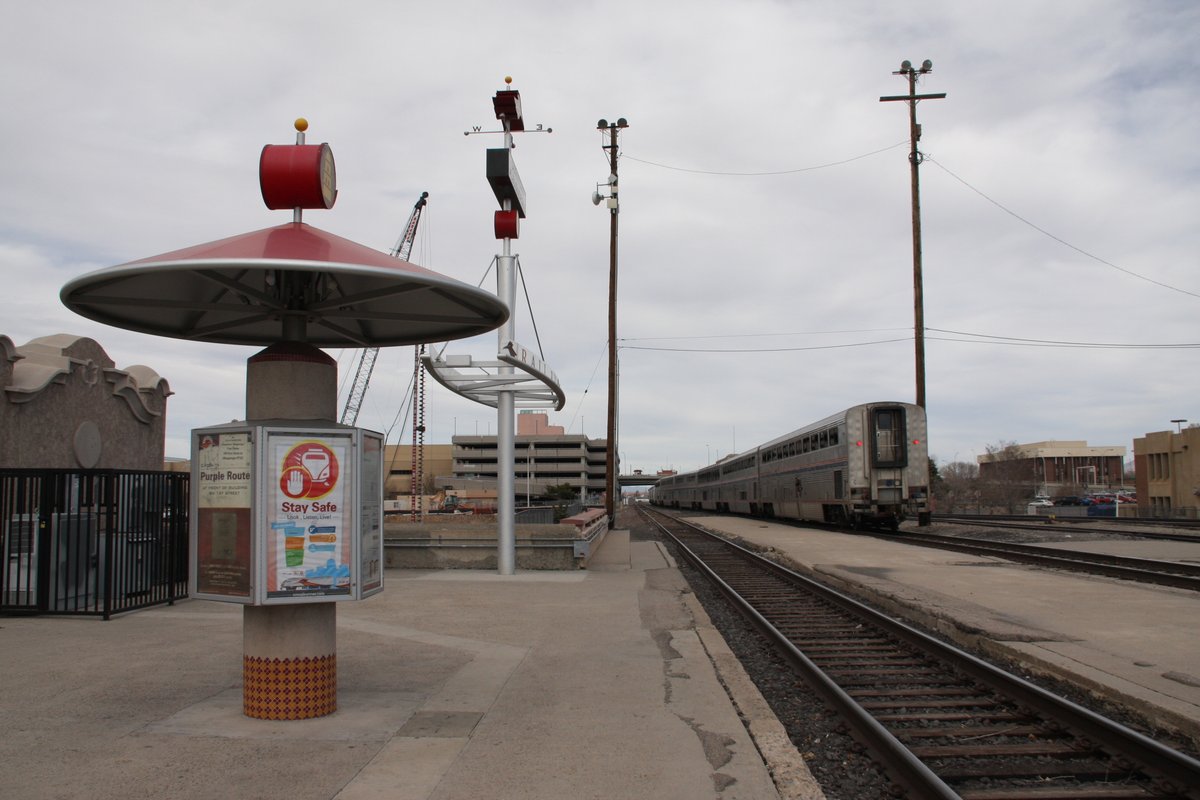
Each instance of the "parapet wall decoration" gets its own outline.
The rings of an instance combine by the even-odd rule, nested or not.
[[[90,338],[65,334],[43,336],[17,347],[8,336],[0,334],[0,468],[92,468],[161,470],[165,436],[166,400],[172,393],[166,380],[148,366],[135,365],[119,369],[99,344]]]

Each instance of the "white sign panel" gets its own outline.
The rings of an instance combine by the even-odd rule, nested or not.
[[[310,435],[274,431],[268,433],[266,451],[267,464],[264,538],[267,599],[352,595],[353,516],[351,512],[356,465],[351,457],[353,433],[315,432]]]

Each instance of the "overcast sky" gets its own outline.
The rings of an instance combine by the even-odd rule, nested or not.
[[[554,131],[518,135],[515,156],[529,199],[516,245],[544,353],[568,395],[551,422],[598,438],[605,435],[609,213],[589,198],[609,171],[596,120],[629,119],[620,141],[620,446],[625,470],[692,469],[860,402],[914,399],[913,268],[907,105],[878,99],[908,91],[899,62],[934,62],[917,89],[949,96],[919,104],[929,442],[937,461],[972,460],[996,442],[1064,439],[1123,446],[1182,417],[1200,422],[1200,147],[1200,3],[1162,0],[921,2],[507,2],[23,2],[0,0],[0,145],[1,332],[18,344],[59,332],[94,337],[120,366],[147,364],[170,382],[167,455],[188,456],[188,430],[244,417],[245,360],[255,349],[151,337],[97,324],[69,312],[57,298],[64,283],[85,272],[289,221],[292,215],[264,208],[256,181],[261,146],[294,142],[293,119],[309,119],[308,142],[329,142],[335,155],[340,194],[333,210],[306,212],[305,222],[385,252],[393,248],[421,191],[431,195],[410,260],[474,286],[498,251],[483,152],[502,140],[464,131],[497,128],[490,101],[508,74],[521,93],[527,125]],[[411,375],[412,348],[383,350],[358,423],[410,442],[402,406]],[[495,412],[429,383],[426,442],[497,431]],[[447,352],[492,357],[497,339],[491,335],[450,344]],[[517,341],[537,347],[529,308],[517,308]],[[332,350],[344,373],[353,371],[357,352]]]

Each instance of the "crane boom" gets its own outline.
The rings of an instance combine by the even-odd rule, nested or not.
[[[341,424],[355,425],[367,390],[379,351],[377,346],[362,351],[340,420]],[[407,261],[411,252],[419,221],[427,202],[429,192],[422,192],[411,213],[404,232],[390,254],[395,257]]]
[[[414,207],[405,230],[390,254],[406,261],[409,259],[414,240],[417,227],[422,212],[427,202],[429,192],[423,192]]]

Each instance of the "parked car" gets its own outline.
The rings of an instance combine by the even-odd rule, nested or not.
[[[1065,496],[1054,499],[1053,504],[1057,506],[1083,506],[1091,504],[1087,499],[1087,498],[1076,496]]]
[[[1030,506],[1043,507],[1051,507],[1055,504],[1048,497],[1040,496],[1039,497],[1035,497],[1026,504]]]

